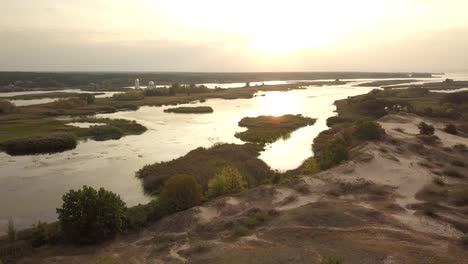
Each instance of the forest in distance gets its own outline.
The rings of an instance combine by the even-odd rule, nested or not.
[[[405,73],[377,72],[261,72],[257,73],[253,72],[184,72],[108,72],[0,72],[0,92],[7,92],[27,90],[35,88],[58,88],[62,87],[91,88],[98,86],[102,88],[107,88],[124,87],[133,85],[136,78],[140,79],[141,83],[147,83],[152,80],[157,84],[167,84],[176,82],[188,84],[214,83],[247,82],[258,82],[276,80],[312,80],[331,79],[329,80],[342,79],[409,78],[431,78],[433,73]]]

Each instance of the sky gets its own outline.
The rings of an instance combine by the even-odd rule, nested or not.
[[[468,0],[463,0],[238,0],[234,1],[214,0],[0,0],[0,71],[215,71],[389,71],[468,72]]]

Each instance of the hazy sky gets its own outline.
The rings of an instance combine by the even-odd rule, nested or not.
[[[286,1],[264,0],[237,0],[233,1],[213,0],[0,0],[0,70],[83,71],[322,71],[468,71],[468,0],[290,0]]]

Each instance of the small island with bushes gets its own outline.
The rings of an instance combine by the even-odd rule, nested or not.
[[[11,125],[4,130],[0,132],[0,151],[4,151],[10,155],[23,155],[46,154],[57,153],[73,149],[78,145],[78,140],[90,138],[97,141],[111,140],[115,140],[127,135],[140,135],[148,129],[135,121],[120,119],[96,118],[79,118],[72,121],[78,123],[99,123],[105,125],[97,125],[86,128],[82,128],[69,125],[66,120],[51,119],[44,123],[42,130],[38,130],[30,129],[31,126],[36,126],[35,121],[24,122],[23,124]]]
[[[169,113],[192,113],[196,114],[207,113],[213,113],[214,111],[212,107],[206,106],[199,106],[195,107],[178,107],[165,109],[164,112]]]
[[[257,143],[263,145],[267,143],[271,143],[283,137],[287,137],[292,132],[302,127],[313,125],[316,121],[316,119],[305,117],[299,114],[297,115],[269,116],[248,117],[244,118],[238,123],[240,127],[246,127],[248,130],[236,133],[235,136],[240,139],[246,142]]]

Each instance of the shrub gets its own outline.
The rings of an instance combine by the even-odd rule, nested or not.
[[[450,177],[459,178],[463,178],[463,175],[458,171],[452,168],[444,170],[444,174]]]
[[[421,141],[426,144],[431,145],[438,143],[440,139],[435,135],[419,135],[418,138]]]
[[[450,134],[457,135],[458,133],[458,131],[455,125],[453,124],[447,124],[444,129],[445,132]]]
[[[452,160],[451,163],[453,166],[461,167],[465,167],[465,162],[460,160]]]
[[[246,236],[248,234],[249,230],[246,226],[239,224],[238,224],[234,226],[233,231],[234,236],[239,236],[237,237]]]
[[[83,188],[77,191],[71,190],[62,196],[63,202],[62,207],[57,209],[58,218],[63,232],[66,238],[74,242],[81,244],[93,243],[103,241],[114,237],[117,233],[122,231],[124,221],[126,206],[119,196],[102,188],[97,191],[91,187],[83,186]]]
[[[468,205],[468,188],[466,188],[464,189],[459,191],[454,194],[454,200],[455,204],[459,206],[463,206]]]
[[[130,229],[136,229],[147,226],[151,222],[156,220],[163,216],[161,211],[159,202],[155,201],[151,201],[150,203],[143,205],[139,205],[131,207],[127,209],[125,214],[126,222],[126,227]]]
[[[32,234],[31,245],[34,247],[39,247],[48,243],[52,243],[57,241],[59,238],[59,233],[57,229],[54,225],[50,225],[44,222],[39,221],[37,224],[33,225],[32,230]]]
[[[239,170],[234,167],[230,166],[225,166],[217,175],[218,177],[218,175],[225,178],[225,193],[228,194],[232,194],[240,192],[246,189],[247,185],[246,181],[240,173]]]
[[[14,112],[16,108],[16,106],[9,101],[0,99],[0,114],[8,114]]]
[[[73,135],[64,133],[62,134],[54,134],[46,136],[40,136],[20,138],[9,140],[1,144],[1,146],[8,154],[13,155],[26,155],[31,154],[52,153],[61,152],[67,150],[74,149],[77,144],[77,139]]]
[[[385,131],[377,122],[373,121],[361,121],[363,122],[358,122],[355,127],[354,134],[356,137],[362,140],[380,140],[385,135]]]
[[[230,166],[224,166],[208,183],[208,197],[214,197],[222,195],[238,193],[246,189],[247,184],[245,180],[237,168]]]
[[[342,136],[337,136],[327,143],[324,148],[318,156],[317,159],[320,169],[324,170],[332,167],[339,164],[343,161],[347,160],[349,157],[346,140],[344,140]]]
[[[101,126],[91,126],[89,129],[89,133],[93,139],[97,141],[112,140],[120,139],[124,134],[122,130],[122,129],[119,128],[111,125],[103,125]]]
[[[170,213],[184,210],[200,204],[201,204],[203,197],[201,188],[193,176],[185,175],[177,175],[171,177],[166,183],[161,193],[160,198],[161,205],[165,212]]]
[[[420,130],[420,135],[426,135],[430,136],[434,134],[435,130],[433,126],[428,124],[424,122],[422,122],[418,124],[419,132]]]
[[[209,181],[208,186],[207,196],[211,198],[213,197],[217,197],[225,194],[225,187],[226,181],[225,177],[221,175],[218,175],[214,177]]]

